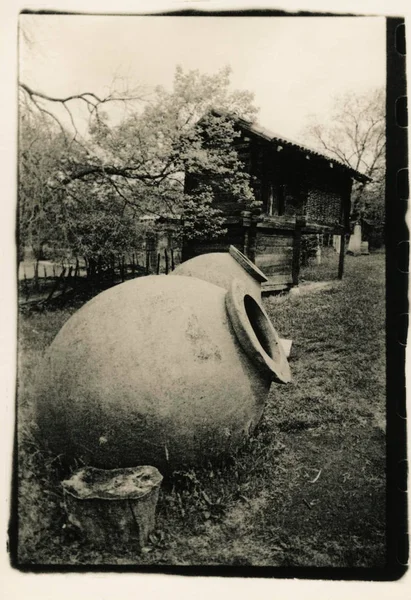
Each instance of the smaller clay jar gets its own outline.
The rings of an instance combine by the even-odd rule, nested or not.
[[[258,302],[261,302],[261,284],[269,280],[262,271],[247,257],[231,244],[229,252],[204,254],[193,258],[180,264],[170,275],[182,275],[198,278],[223,288],[229,290],[232,282],[235,278],[241,282],[249,294]]]

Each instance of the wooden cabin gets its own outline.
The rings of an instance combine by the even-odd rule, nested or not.
[[[234,142],[239,155],[247,170],[253,177],[253,187],[256,198],[262,202],[258,213],[247,211],[239,204],[222,197],[217,199],[216,205],[224,212],[227,230],[227,234],[221,239],[199,242],[191,241],[183,245],[182,256],[184,260],[203,253],[227,251],[230,245],[234,245],[251,259],[269,278],[264,287],[266,291],[282,290],[298,284],[301,252],[301,237],[306,234],[321,233],[341,236],[341,246],[338,275],[342,278],[345,249],[345,234],[349,233],[350,200],[353,179],[366,184],[369,178],[338,161],[291,141],[250,122],[236,118],[234,123],[240,134]],[[194,183],[187,174],[185,184],[188,194]]]

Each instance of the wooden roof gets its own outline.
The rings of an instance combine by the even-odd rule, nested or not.
[[[345,170],[355,179],[360,182],[365,183],[370,182],[371,178],[340,161],[330,156],[318,152],[299,143],[283,137],[283,136],[257,124],[239,117],[231,115],[222,111],[213,109],[212,112],[218,116],[225,116],[234,120],[242,129],[270,142],[280,145],[292,148],[305,154],[323,159]]]

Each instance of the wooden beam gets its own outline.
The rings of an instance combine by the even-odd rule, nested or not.
[[[258,228],[275,229],[292,230],[295,228],[296,218],[287,216],[267,216],[263,215],[257,225]]]
[[[307,224],[303,229],[303,234],[318,233],[326,233],[336,235],[341,235],[345,230],[345,225],[332,226],[328,226],[320,224],[311,223],[307,223]]]
[[[243,220],[242,216],[239,216],[223,215],[224,221],[224,225],[230,225],[237,224],[241,224]]]

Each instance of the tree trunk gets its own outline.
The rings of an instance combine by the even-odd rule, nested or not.
[[[96,261],[92,258],[90,257],[87,262],[87,277],[89,280],[93,280],[95,276],[96,270]]]
[[[64,493],[66,511],[70,522],[79,528],[94,546],[111,545],[115,542],[122,544],[136,541],[140,549],[146,545],[149,534],[155,529],[155,514],[162,477],[161,473],[153,466],[139,466],[137,467],[109,470],[104,470],[91,467],[85,467],[75,472],[69,479],[62,482]]]

